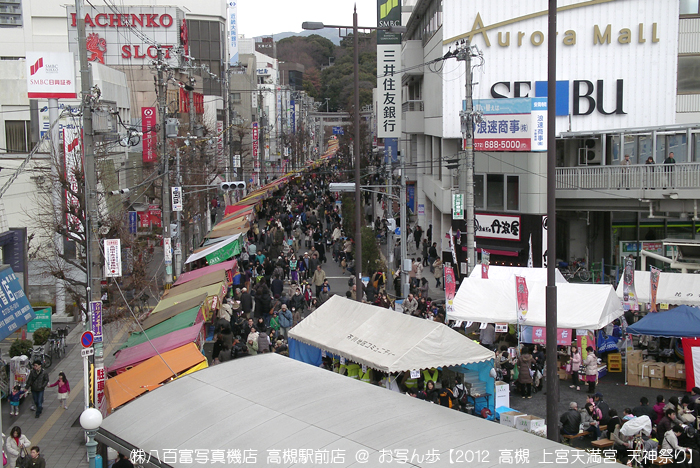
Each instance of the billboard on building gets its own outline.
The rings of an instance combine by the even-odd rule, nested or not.
[[[547,151],[547,128],[546,124],[547,98],[516,98],[514,99],[487,99],[474,101],[474,110],[480,114],[474,126],[474,151],[482,151],[514,152],[523,151]]]
[[[378,121],[378,138],[399,138],[401,133],[401,72],[401,44],[377,45],[377,59],[378,63],[377,76],[377,86],[379,98],[377,115]]]
[[[143,162],[153,162],[157,160],[157,152],[156,150],[157,140],[156,123],[157,125],[156,108],[154,107],[142,107],[142,154]]]
[[[88,60],[108,65],[148,65],[157,58],[158,44],[162,48],[164,60],[173,65],[178,65],[177,50],[187,38],[187,30],[184,12],[176,7],[159,7],[139,6],[121,7],[119,13],[115,13],[113,7],[105,5],[97,5],[86,10],[85,18]],[[68,39],[69,48],[72,53],[78,54],[77,27],[77,19],[74,6],[67,6]]]
[[[230,65],[237,65],[239,61],[239,57],[237,35],[238,24],[237,11],[237,0],[232,0],[227,3],[228,21],[229,53],[229,61]]]
[[[675,124],[679,21],[679,2],[654,2],[650,0],[626,0],[623,7],[616,1],[600,1],[560,0],[557,18],[557,105],[556,132],[596,131],[612,129]],[[474,68],[474,99],[503,99],[547,96],[547,1],[512,2],[507,0],[476,0],[467,4],[452,0],[444,3],[442,29],[443,55],[458,41],[468,40],[483,53],[484,66]],[[465,90],[464,64],[447,61],[442,73],[443,133],[444,138],[459,138],[461,134],[459,113]]]
[[[0,340],[3,340],[36,317],[35,313],[28,300],[17,277],[10,266],[3,264],[0,268]]]
[[[27,51],[26,55],[28,99],[76,98],[75,77],[75,57],[73,53],[41,52]]]

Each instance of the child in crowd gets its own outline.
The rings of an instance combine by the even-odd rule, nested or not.
[[[27,393],[23,390],[21,390],[19,385],[16,385],[8,396],[8,400],[10,403],[10,416],[19,416],[19,406],[21,398]]]
[[[58,386],[58,396],[59,404],[65,409],[67,409],[67,404],[66,404],[70,389],[69,383],[66,376],[63,372],[59,372],[57,381],[49,386],[50,387]]]

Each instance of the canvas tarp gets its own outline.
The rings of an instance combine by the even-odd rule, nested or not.
[[[224,270],[233,270],[236,266],[237,263],[235,259],[228,261],[186,272],[181,274],[173,285],[173,286],[177,286],[190,281],[204,275],[211,273],[215,271]]]
[[[696,306],[700,305],[700,275],[696,274],[680,273],[671,273],[661,272],[659,278],[656,301],[657,304],[667,304]],[[635,290],[639,303],[650,303],[651,299],[650,276],[650,271],[635,271],[634,280]],[[623,281],[620,281],[616,291],[619,298],[623,298]]]
[[[211,298],[215,297],[218,299],[214,305],[215,307],[220,301],[220,300],[227,290],[225,283],[221,282],[199,288],[185,293],[174,295],[170,295],[159,302],[151,313],[153,315],[158,313],[171,306],[198,296],[205,293],[210,300],[208,302],[211,307]]]
[[[203,322],[203,315],[199,307],[194,307],[152,327],[143,331],[139,331],[132,333],[124,344],[121,349],[135,346],[145,342],[149,339],[154,339],[179,330],[190,327],[198,323]]]
[[[241,219],[241,223],[228,223],[211,231],[207,234],[207,238],[216,239],[227,237],[239,234],[243,234],[248,232],[250,228],[250,223],[245,219]]]
[[[501,280],[508,279],[516,275],[525,277],[527,282],[534,281],[547,281],[547,268],[541,268],[513,267],[507,266],[489,265],[488,274],[489,279]],[[555,283],[567,283],[567,281],[558,269],[555,269]],[[481,278],[481,267],[480,264],[478,268],[474,268],[468,278]]]
[[[105,385],[105,394],[107,399],[108,413],[148,391],[154,390],[173,377],[173,371],[178,377],[199,369],[207,367],[207,359],[193,342],[184,346],[171,350],[149,359],[140,365],[114,377],[108,379]]]
[[[225,270],[219,270],[207,274],[186,283],[174,287],[169,290],[165,290],[163,296],[164,297],[174,296],[182,294],[204,287],[217,283],[223,283],[229,286],[229,281]]]
[[[207,297],[206,293],[202,293],[202,294],[182,302],[173,305],[161,311],[155,315],[151,314],[141,323],[141,327],[146,330],[162,322],[193,308],[201,308]]]
[[[115,353],[115,360],[111,366],[106,370],[109,375],[122,373],[132,367],[136,366],[159,353],[161,354],[171,350],[194,342],[201,348],[205,337],[203,331],[204,322],[199,322],[192,326],[169,333],[142,344],[120,350]]]
[[[462,321],[517,324],[517,304],[515,276],[501,280],[471,277],[463,281],[454,299],[454,312],[447,314],[448,319]],[[593,329],[602,328],[623,314],[622,304],[611,285],[568,283],[557,283],[557,294],[558,328]],[[527,281],[528,295],[528,304],[525,325],[532,326],[546,326],[546,302],[545,298],[546,282],[540,281]]]
[[[384,372],[396,372],[457,365],[493,360],[494,354],[463,335],[440,323],[401,314],[394,311],[354,301],[338,296],[333,296],[304,320],[289,331],[289,336],[301,342],[344,357],[353,361]]]
[[[654,313],[649,313],[637,322],[627,328],[627,333],[635,335],[645,335],[665,337],[690,338],[700,337],[700,308],[683,305],[667,311],[662,311]]]
[[[204,249],[194,253],[189,256],[186,263],[190,263],[205,257],[209,255],[214,253],[220,249],[224,249],[234,242],[238,242],[242,234],[237,234],[227,238],[223,239],[223,240]]]

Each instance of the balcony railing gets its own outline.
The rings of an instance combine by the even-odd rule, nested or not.
[[[556,189],[561,190],[595,189],[604,190],[627,189],[635,190],[657,189],[700,189],[700,163],[678,163],[676,164],[639,165],[625,166],[588,166],[561,168],[556,168]]]
[[[419,111],[420,112],[424,111],[424,105],[422,100],[411,100],[404,102],[402,105],[402,111],[405,112]]]

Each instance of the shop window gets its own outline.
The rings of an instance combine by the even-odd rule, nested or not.
[[[700,2],[697,0],[680,0],[680,15],[696,15],[700,13]]]
[[[30,139],[30,121],[17,121],[7,120],[5,122],[6,144],[6,151],[9,153],[23,153],[28,152],[31,146]]]
[[[483,209],[485,205],[484,200],[484,175],[474,175],[474,203],[476,209]]]
[[[677,94],[696,94],[700,93],[700,55],[687,55],[678,57],[678,67]]]
[[[487,195],[486,205],[489,210],[504,210],[504,175],[500,174],[487,174],[487,183],[486,187]]]
[[[519,211],[519,176],[507,176],[506,195],[506,201],[507,203],[506,210],[511,211]]]

